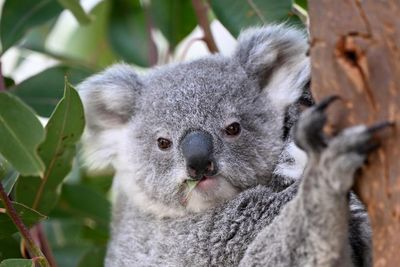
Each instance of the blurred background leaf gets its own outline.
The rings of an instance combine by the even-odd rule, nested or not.
[[[16,0],[6,0],[4,4],[0,24],[2,49],[3,53],[9,48],[21,39],[28,30],[47,21],[62,12],[62,8],[57,1],[51,0],[38,0],[34,1]]]
[[[168,40],[172,50],[197,26],[197,22],[195,14],[190,0],[171,0],[167,1],[161,0],[152,0],[149,11],[152,16],[154,20],[155,25],[160,29],[163,34]]]
[[[35,265],[36,264],[32,261],[34,260],[26,259],[9,259],[5,260],[0,263],[0,267],[34,267]]]
[[[84,9],[82,7],[79,2],[79,0],[58,0],[58,1],[62,6],[70,11],[81,25],[85,25],[91,22],[91,19],[89,15],[85,13]]]
[[[110,22],[108,30],[108,34],[110,43],[114,52],[118,54],[122,58],[129,62],[134,63],[140,66],[147,67],[155,64],[157,59],[157,51],[153,42],[150,29],[146,22],[145,11],[141,6],[139,1],[123,0],[117,0],[111,2],[111,9]]]
[[[238,36],[241,30],[247,27],[264,24],[290,21],[290,18],[294,16],[291,12],[292,8],[292,0],[263,0],[241,1],[219,0],[211,0],[210,3],[216,16],[221,22],[234,36]]]

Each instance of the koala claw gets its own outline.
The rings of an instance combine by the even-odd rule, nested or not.
[[[340,96],[336,95],[332,95],[325,98],[316,105],[315,108],[316,109],[319,111],[323,111],[332,103],[337,100],[341,99]]]
[[[341,97],[334,95],[328,97],[324,99],[319,103],[305,111],[301,116],[295,128],[295,141],[298,146],[304,150],[308,152],[319,152],[323,150],[327,145],[327,139],[322,130],[326,122],[327,118],[325,111],[328,106]]]

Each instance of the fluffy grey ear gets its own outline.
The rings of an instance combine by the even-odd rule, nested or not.
[[[284,110],[291,104],[297,101],[303,95],[303,90],[310,81],[310,63],[306,54],[308,49],[306,33],[300,30],[283,25],[274,25],[257,28],[250,28],[241,33],[238,40],[238,46],[234,55],[246,72],[249,77],[258,81],[263,92],[266,92],[268,97],[279,109]]]
[[[121,142],[126,139],[126,124],[134,114],[137,101],[143,86],[138,76],[129,65],[122,64],[118,64],[112,66],[100,73],[90,77],[77,86],[80,95],[84,106],[86,121],[86,128],[82,140],[84,157],[90,168],[101,169],[114,164],[120,150]]]

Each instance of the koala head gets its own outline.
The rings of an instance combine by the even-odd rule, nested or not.
[[[91,165],[100,168],[110,163],[116,171],[115,186],[117,191],[124,194],[141,210],[161,216],[175,216],[205,210],[232,198],[245,189],[270,182],[285,144],[285,123],[289,107],[297,102],[310,78],[309,60],[306,56],[307,44],[305,35],[300,31],[282,26],[271,26],[246,30],[240,35],[235,53],[230,57],[215,55],[186,63],[173,64],[153,69],[140,76],[128,65],[117,64],[88,79],[78,86],[85,107],[87,126],[83,142],[86,156]],[[188,195],[188,180],[199,180],[197,187]]]

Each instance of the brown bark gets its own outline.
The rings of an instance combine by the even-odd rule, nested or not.
[[[373,0],[342,0],[338,1],[326,0],[309,0],[309,9],[311,30],[312,90],[317,100],[328,95],[337,94],[343,98],[342,104],[335,107],[330,111],[330,118],[342,127],[357,124],[372,124],[379,121],[389,120],[395,122],[396,126],[384,136],[381,148],[369,157],[369,163],[362,171],[361,177],[357,180],[356,190],[367,207],[370,216],[373,229],[373,246],[374,266],[398,266],[400,262],[400,82],[400,1],[396,0],[377,1]]]

